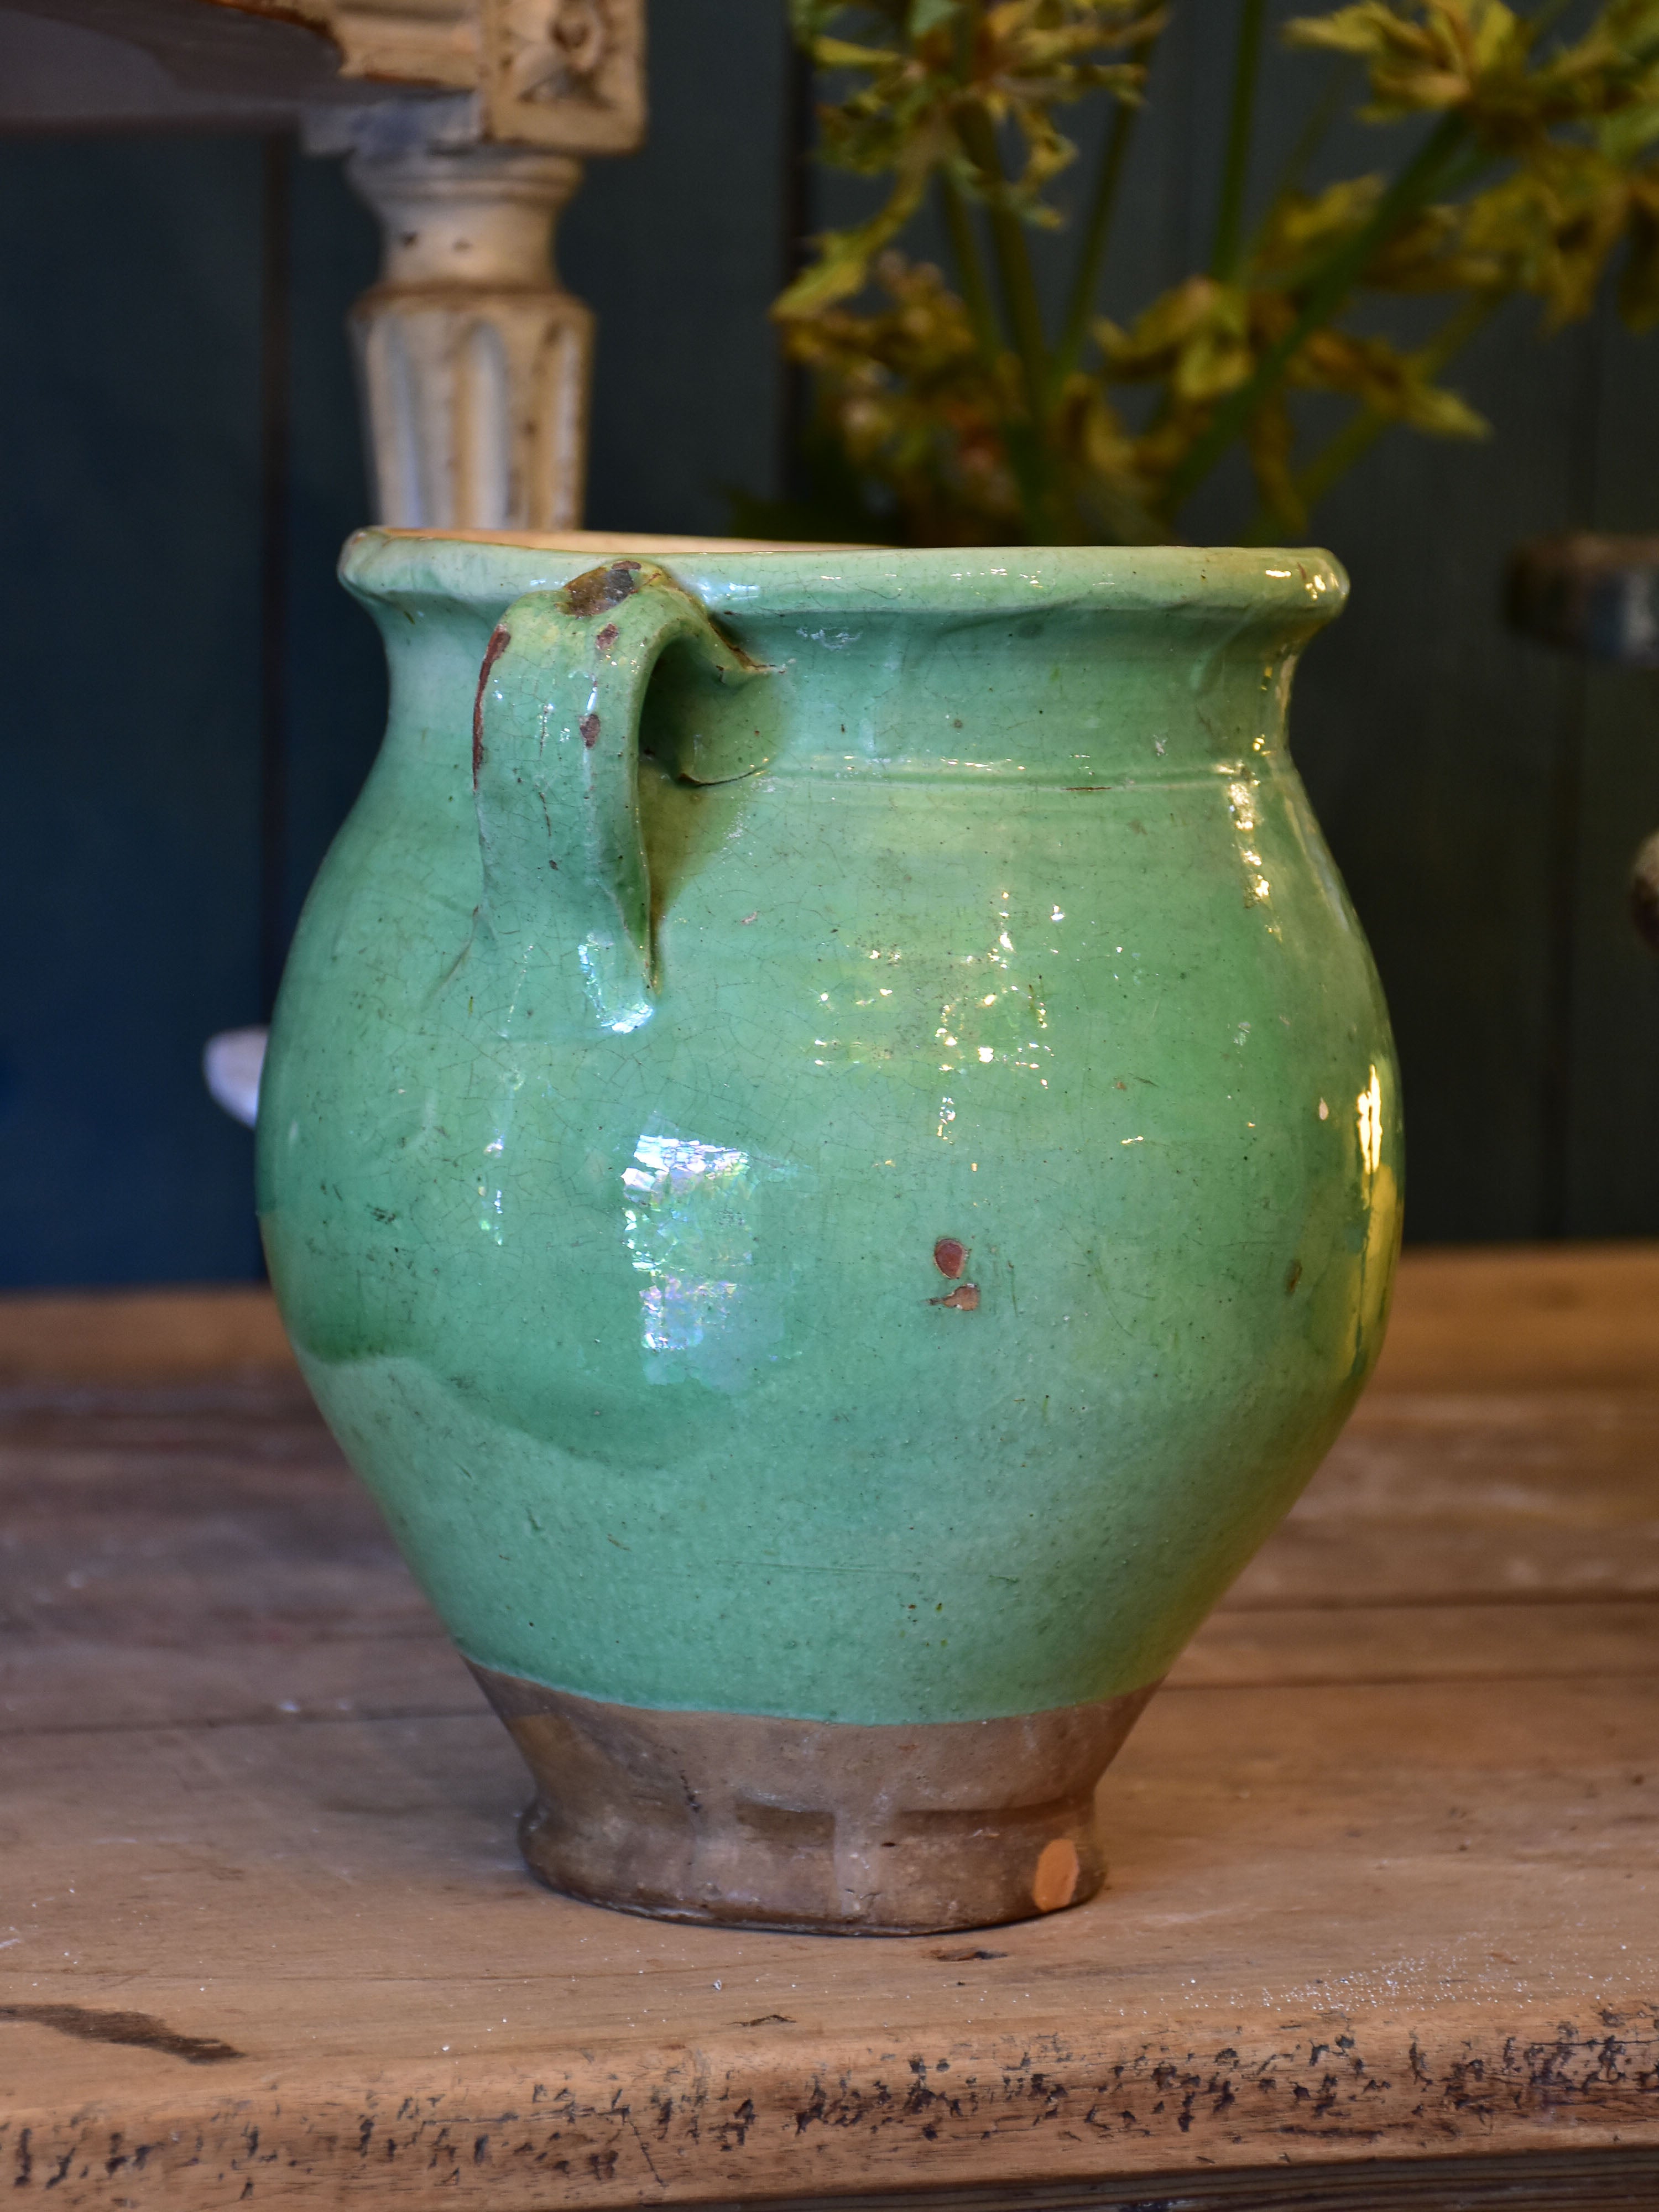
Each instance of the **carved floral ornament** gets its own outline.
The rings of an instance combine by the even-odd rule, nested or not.
[[[622,150],[637,143],[644,127],[642,0],[482,0],[495,21],[493,80],[488,89],[492,135],[517,137],[574,153]]]
[[[623,153],[636,149],[645,134],[643,0],[222,0],[263,14],[298,15],[329,33],[342,51],[341,75],[477,93],[482,137],[580,155]]]
[[[610,41],[606,12],[600,0],[552,0],[544,27],[544,40],[538,56],[534,38],[526,42],[525,51],[526,70],[514,87],[522,97],[568,97],[579,91],[592,94]]]

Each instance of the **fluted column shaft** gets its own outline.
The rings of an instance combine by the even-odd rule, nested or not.
[[[410,527],[561,530],[581,521],[592,315],[556,281],[551,253],[556,215],[580,181],[581,164],[566,155],[490,144],[357,151],[347,174],[381,220],[386,256],[381,278],[358,302],[351,317],[369,427],[376,514],[382,522]]]

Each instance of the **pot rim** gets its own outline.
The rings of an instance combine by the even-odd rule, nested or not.
[[[733,616],[824,610],[841,615],[974,617],[1018,615],[1059,606],[1098,614],[1170,611],[1212,623],[1218,617],[1317,628],[1342,609],[1349,580],[1335,556],[1319,548],[1152,546],[982,547],[903,549],[585,531],[548,533],[372,527],[355,532],[343,550],[339,574],[347,588],[366,599],[424,598],[469,604],[489,621],[525,591],[557,587],[608,559],[655,559],[709,607]]]

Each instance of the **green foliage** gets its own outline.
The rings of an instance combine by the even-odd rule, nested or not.
[[[844,98],[820,109],[823,159],[861,175],[891,175],[893,189],[880,212],[857,229],[827,235],[816,263],[778,304],[781,317],[800,317],[864,288],[872,259],[915,213],[935,173],[1026,221],[1048,226],[1058,220],[1042,192],[1077,150],[1057,127],[1055,109],[1093,92],[1133,95],[1142,73],[1126,56],[1153,36],[1159,19],[1146,0],[1004,0],[981,11],[963,0],[876,0],[850,9],[842,0],[792,0],[795,33],[818,68],[861,79]],[[982,168],[969,149],[979,131],[1008,123],[1017,129],[1023,158],[1012,178]],[[830,26],[851,15],[868,26],[863,41],[833,36]]]
[[[911,543],[1146,541],[1176,535],[1183,504],[1236,442],[1248,453],[1261,503],[1258,535],[1304,530],[1311,505],[1381,432],[1395,423],[1441,438],[1481,437],[1488,426],[1440,377],[1455,351],[1505,298],[1536,297],[1547,331],[1587,314],[1615,259],[1620,309],[1635,328],[1659,319],[1659,0],[1603,0],[1576,36],[1555,36],[1553,5],[1521,15],[1498,0],[1361,0],[1287,25],[1288,46],[1330,53],[1365,79],[1364,121],[1407,128],[1413,143],[1397,169],[1309,191],[1301,181],[1322,118],[1251,233],[1243,224],[1262,0],[1236,0],[1233,118],[1209,272],[1187,276],[1120,328],[1097,311],[1114,196],[1164,11],[1146,0],[793,0],[796,33],[834,88],[819,110],[823,159],[890,184],[883,206],[864,224],[821,238],[816,259],[775,307],[789,354],[814,372],[819,453],[835,450],[843,517],[849,473]],[[1060,222],[1048,188],[1078,151],[1059,118],[1088,100],[1110,103],[1115,113],[1077,249],[1066,326],[1053,334],[1038,302],[1026,234]],[[1391,293],[1446,296],[1450,311],[1433,337],[1413,349],[1347,326],[1366,299]],[[896,241],[933,194],[952,244],[952,278],[904,258]],[[1352,403],[1346,428],[1309,455],[1297,398],[1317,392]],[[1137,386],[1156,393],[1131,428],[1117,395]]]

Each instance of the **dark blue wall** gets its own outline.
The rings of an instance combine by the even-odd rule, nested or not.
[[[248,1140],[204,1100],[195,1069],[209,1030],[257,1014],[260,799],[260,415],[262,148],[257,140],[0,146],[0,526],[3,527],[0,676],[7,798],[0,816],[6,957],[1,1003],[0,1267],[14,1284],[245,1275],[258,1263],[245,1193]]]
[[[251,1139],[206,1098],[201,1046],[214,1030],[258,1021],[306,887],[374,756],[385,690],[374,632],[333,580],[340,541],[368,517],[362,453],[343,316],[376,270],[377,230],[333,163],[255,137],[132,136],[0,140],[0,742],[9,779],[0,827],[5,967],[0,976],[0,1285],[245,1278],[261,1266],[250,1207]],[[776,0],[672,0],[653,9],[651,144],[636,161],[592,163],[559,245],[565,278],[601,315],[589,516],[618,529],[718,532],[727,526],[729,487],[776,493],[782,393],[765,312],[782,268],[786,40]]]
[[[249,1202],[250,1139],[206,1100],[198,1056],[211,1030],[258,1019],[303,891],[374,751],[384,690],[373,633],[332,581],[335,552],[367,510],[343,315],[375,268],[375,229],[332,164],[259,137],[137,136],[0,141],[0,732],[9,783],[0,828],[6,962],[0,980],[0,1284],[228,1279],[258,1269]],[[1521,311],[1491,331],[1460,380],[1502,432],[1480,449],[1393,441],[1376,450],[1321,516],[1319,533],[1352,568],[1353,608],[1309,660],[1296,710],[1295,745],[1376,949],[1401,1031],[1411,1132],[1410,1231],[1420,1239],[1659,1232],[1659,969],[1629,934],[1622,904],[1630,850],[1659,819],[1659,680],[1585,671],[1508,636],[1497,611],[1503,556],[1516,537],[1569,524],[1659,527],[1659,436],[1650,400],[1656,351],[1599,322],[1543,348]],[[565,278],[601,317],[588,520],[617,529],[720,531],[730,491],[781,493],[787,393],[764,316],[789,254],[790,84],[780,0],[658,0],[652,11],[652,132],[641,157],[592,165],[560,242]],[[1199,9],[1160,57],[1157,106],[1135,154],[1115,309],[1201,253],[1220,82]],[[1206,528],[1238,527],[1224,486]]]

